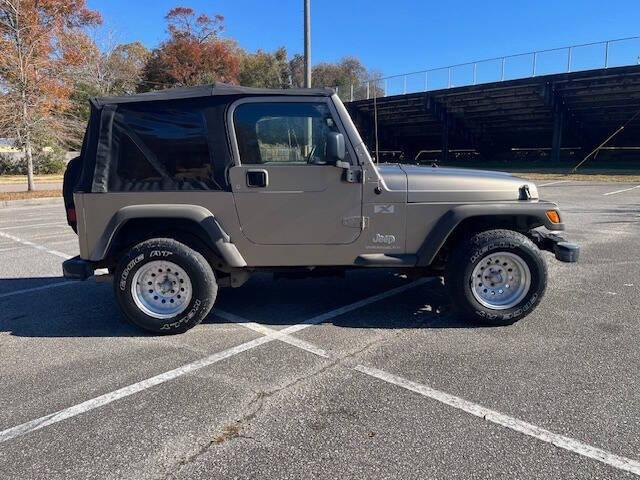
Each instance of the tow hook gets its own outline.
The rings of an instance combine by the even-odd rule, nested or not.
[[[533,240],[541,250],[545,250],[554,253],[556,259],[563,262],[570,263],[574,263],[579,260],[580,246],[575,243],[567,242],[564,238],[557,234],[538,230],[532,230],[530,233]]]

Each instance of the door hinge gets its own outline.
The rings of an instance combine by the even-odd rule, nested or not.
[[[348,227],[357,228],[363,230],[367,228],[369,218],[364,216],[356,216],[352,217],[347,217],[343,218],[343,225]]]

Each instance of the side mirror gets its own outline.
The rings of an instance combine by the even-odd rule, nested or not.
[[[327,138],[327,153],[329,158],[334,159],[338,162],[344,160],[346,155],[345,140],[343,134],[336,132],[329,132]]]

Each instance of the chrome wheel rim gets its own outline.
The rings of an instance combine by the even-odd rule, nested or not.
[[[474,269],[469,282],[474,297],[481,305],[494,310],[502,310],[511,308],[517,305],[526,297],[531,285],[531,274],[527,263],[519,256],[510,252],[495,252],[483,258]]]
[[[131,294],[137,307],[146,314],[154,318],[161,319],[171,318],[183,312],[190,303],[192,296],[192,285],[189,277],[183,268],[173,262],[163,261],[150,261],[136,271],[131,284]]]

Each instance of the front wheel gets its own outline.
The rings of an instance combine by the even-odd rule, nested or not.
[[[210,311],[217,295],[217,284],[212,268],[200,253],[173,239],[161,238],[146,241],[134,246],[118,264],[114,278],[115,296],[127,320],[138,327],[155,333],[166,334],[182,333],[200,323]]]
[[[493,325],[510,325],[523,318],[533,311],[543,297],[547,282],[547,271],[546,264],[539,249],[525,236],[517,232],[508,230],[490,230],[475,235],[455,248],[447,264],[445,275],[445,282],[454,305],[465,317],[481,323]]]

